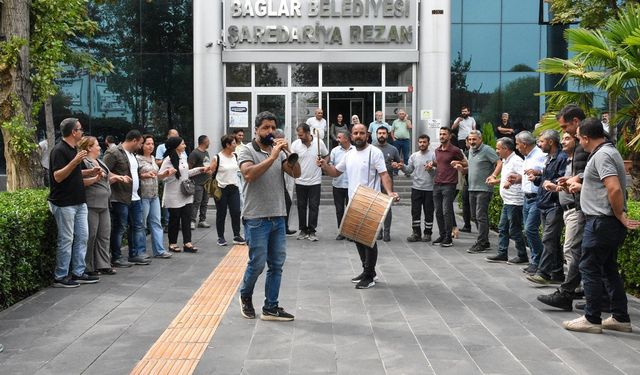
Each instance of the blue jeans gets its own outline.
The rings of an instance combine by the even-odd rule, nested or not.
[[[543,247],[539,232],[539,229],[541,221],[541,216],[537,204],[537,198],[526,198],[525,196],[523,207],[523,217],[524,229],[531,252],[530,264],[538,266],[543,249]]]
[[[582,255],[579,266],[583,282],[586,301],[585,316],[592,323],[601,324],[601,313],[603,298],[603,280],[606,285],[606,291],[610,297],[610,306],[613,317],[620,322],[630,322],[627,307],[627,299],[621,277],[618,271],[617,259],[618,249],[625,239],[627,230],[617,218],[612,216],[586,216],[582,246]]]
[[[249,247],[249,259],[240,291],[240,295],[244,297],[250,297],[253,295],[254,287],[258,277],[263,271],[266,263],[268,267],[265,284],[265,295],[264,308],[270,308],[277,307],[283,266],[285,262],[286,256],[285,222],[283,217],[270,217],[272,218],[244,219],[244,225],[246,240]]]
[[[112,219],[111,244],[112,262],[122,257],[121,251],[122,237],[129,225],[129,231],[128,239],[129,245],[129,257],[131,258],[143,254],[146,250],[146,240],[145,229],[143,224],[142,209],[142,204],[140,200],[133,201],[128,205],[118,202],[112,202]]]
[[[69,275],[70,264],[71,266],[71,272],[80,277],[85,271],[85,258],[87,249],[88,233],[88,209],[85,203],[77,205],[62,207],[49,203],[49,207],[56,221],[58,232],[56,260],[56,267],[54,275],[55,279],[59,280]]]
[[[528,259],[525,242],[522,230],[523,229],[522,224],[523,217],[522,210],[522,206],[504,204],[502,208],[499,225],[499,241],[497,255],[508,257],[509,240],[511,239],[515,242],[517,254],[517,256],[524,259]]]
[[[149,229],[151,234],[152,251],[154,256],[163,254],[165,250],[163,243],[163,230],[161,222],[161,211],[159,197],[153,198],[141,198],[142,210],[142,216],[143,226]]]
[[[393,144],[398,150],[402,155],[404,164],[408,164],[408,160],[410,155],[410,139],[396,139]]]

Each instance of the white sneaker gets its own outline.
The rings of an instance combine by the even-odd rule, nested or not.
[[[195,230],[196,228],[196,223],[192,221],[190,224],[190,226],[191,230]]]
[[[587,320],[585,316],[580,317],[569,321],[565,321],[561,324],[565,329],[578,332],[595,333],[602,334],[602,325],[592,323]]]
[[[602,321],[602,329],[613,330],[623,332],[632,332],[632,327],[630,322],[620,322],[616,320],[613,316],[610,317]]]
[[[313,242],[318,241],[318,238],[315,233],[312,233],[308,234],[307,238],[308,240]]]

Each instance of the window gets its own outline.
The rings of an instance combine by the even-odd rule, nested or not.
[[[408,63],[404,64],[398,64],[388,63],[385,65],[386,69],[385,82],[386,86],[408,86],[412,84],[412,64]]]
[[[226,85],[229,87],[251,87],[251,64],[226,64]]]
[[[319,78],[318,80],[319,71],[318,64],[291,64],[292,76],[292,86],[301,87],[311,87],[318,86]]]
[[[288,86],[287,74],[287,64],[255,64],[255,83],[256,87],[284,87]]]
[[[323,64],[323,86],[354,86],[358,87],[365,86],[381,86],[382,84],[381,80],[382,64]]]

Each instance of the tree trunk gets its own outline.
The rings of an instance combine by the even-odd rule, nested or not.
[[[33,123],[31,114],[32,102],[32,87],[30,79],[29,47],[26,45],[21,48],[15,66],[0,66],[0,124],[9,121],[20,113],[24,116],[25,126],[32,127]],[[37,151],[28,156],[16,152],[11,144],[12,136],[3,126],[2,131],[4,142],[5,157],[7,165],[7,190],[14,191],[18,189],[32,187],[36,185],[34,174],[37,170],[32,167],[37,164]],[[30,34],[30,8],[31,2],[27,0],[5,0],[1,3],[2,9],[0,24],[0,33],[10,40],[15,37],[28,41]],[[33,141],[35,142],[35,133]]]
[[[614,144],[617,140],[617,130],[616,123],[613,121],[617,113],[617,97],[613,94],[609,94],[608,97],[609,124],[609,132],[611,139]]]
[[[48,153],[52,150],[55,144],[55,127],[53,118],[52,99],[51,95],[46,101],[44,106],[45,112],[46,133],[46,137],[48,145]]]

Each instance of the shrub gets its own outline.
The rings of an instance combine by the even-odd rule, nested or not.
[[[483,143],[491,147],[491,148],[495,149],[497,141],[493,124],[489,123],[485,123],[482,127],[481,129],[483,141]]]
[[[47,202],[48,190],[23,190],[13,193],[0,193],[0,309],[5,308],[42,288],[51,284],[55,261],[57,231],[53,217],[49,212]]]
[[[618,262],[627,290],[636,294],[640,293],[640,230],[634,230],[632,231],[628,231],[624,242],[618,253]],[[628,203],[628,216],[636,220],[640,219],[640,202],[630,201]]]

